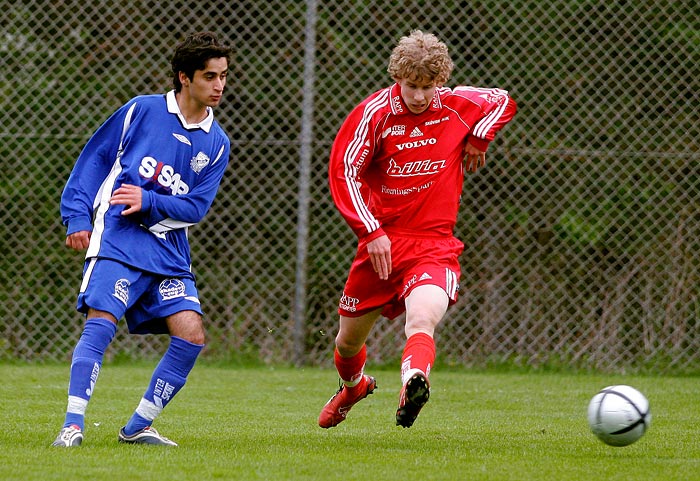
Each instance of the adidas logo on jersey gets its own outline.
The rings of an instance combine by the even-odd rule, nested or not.
[[[411,138],[416,137],[422,136],[424,135],[420,129],[416,126],[411,133],[409,137]]]
[[[427,272],[424,272],[419,279],[419,281],[428,280],[432,279],[432,275],[431,277]]]

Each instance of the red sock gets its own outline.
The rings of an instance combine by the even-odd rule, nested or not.
[[[340,377],[343,382],[350,385],[349,387],[356,385],[362,376],[366,360],[366,347],[364,344],[360,351],[352,357],[345,358],[339,355],[337,348],[334,353],[334,360],[336,368]]]
[[[405,376],[408,371],[415,369],[419,369],[427,376],[429,376],[431,368],[435,360],[436,352],[435,343],[433,338],[427,334],[418,332],[409,337],[407,341],[403,352],[401,370],[402,378],[402,382],[406,382]]]

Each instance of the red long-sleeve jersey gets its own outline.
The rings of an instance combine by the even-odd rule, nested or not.
[[[420,114],[410,113],[402,98],[399,85],[395,84],[369,96],[350,113],[337,134],[331,152],[329,168],[329,185],[335,205],[358,237],[368,241],[390,232],[413,235],[452,236],[457,215],[464,175],[463,160],[466,141],[485,152],[497,132],[515,116],[516,104],[505,90],[463,86],[437,89],[429,108]]]

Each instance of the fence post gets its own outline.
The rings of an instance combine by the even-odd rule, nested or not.
[[[297,236],[296,276],[293,314],[294,320],[294,361],[297,366],[305,363],[305,330],[307,279],[308,233],[309,225],[310,181],[310,165],[312,156],[314,92],[315,72],[314,72],[316,41],[315,33],[317,18],[317,7],[316,0],[307,0],[305,31],[302,111],[300,144],[299,182]]]

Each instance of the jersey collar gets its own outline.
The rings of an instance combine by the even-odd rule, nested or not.
[[[209,133],[214,120],[213,113],[213,109],[207,106],[207,115],[205,119],[198,123],[192,124],[188,124],[181,112],[176,100],[175,90],[171,90],[166,94],[167,108],[169,113],[177,115],[181,123],[184,128],[190,130],[199,128]]]
[[[390,90],[391,102],[390,102],[393,115],[401,115],[411,113],[408,109],[401,95],[401,89],[398,83],[395,83]],[[440,90],[439,86],[436,90],[430,105],[426,111],[437,111],[442,108],[442,104],[440,96]]]

